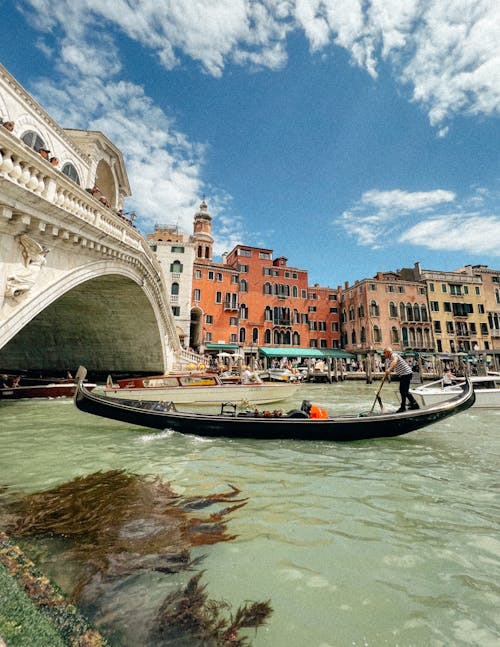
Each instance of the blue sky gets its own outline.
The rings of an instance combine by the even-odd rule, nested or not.
[[[500,269],[500,2],[494,0],[167,0],[154,3],[146,0],[0,0],[0,61],[62,126],[103,131],[123,152],[133,193],[126,206],[138,214],[137,225],[146,234],[157,223],[176,224],[191,233],[194,213],[205,194],[213,220],[216,255],[241,243],[274,249],[274,256],[287,256],[289,265],[308,270],[310,282],[332,287],[420,262],[425,269],[453,269],[479,263]]]

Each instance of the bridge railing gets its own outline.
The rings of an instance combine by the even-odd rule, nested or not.
[[[82,221],[98,228],[112,238],[136,250],[143,249],[143,237],[133,226],[124,220],[110,208],[103,205],[86,190],[77,184],[4,128],[0,128],[0,176],[18,187],[39,197],[55,207],[63,209]]]

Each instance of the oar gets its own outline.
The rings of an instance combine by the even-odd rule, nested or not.
[[[370,412],[373,412],[377,400],[379,404],[382,412],[384,408],[380,395],[381,390],[385,381],[385,374],[383,378],[382,378],[380,386],[377,392],[372,406]]]

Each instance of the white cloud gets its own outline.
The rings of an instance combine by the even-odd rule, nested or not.
[[[291,30],[303,30],[313,51],[323,50],[333,44],[347,49],[354,63],[375,77],[381,60],[391,64],[394,78],[412,88],[412,98],[427,109],[431,123],[440,127],[439,136],[444,136],[443,121],[458,113],[497,115],[500,111],[500,3],[496,0],[329,0],[166,0],[156,3],[146,0],[103,2],[99,0],[28,0],[33,10],[24,12],[31,22],[52,35],[61,27],[65,35],[64,54],[67,59],[84,68],[102,57],[101,74],[112,75],[119,64],[118,54],[106,39],[105,29],[113,26],[157,55],[164,66],[171,69],[186,55],[199,62],[206,72],[221,77],[228,62],[279,69],[286,63],[286,39]]]
[[[492,215],[488,216],[477,214],[451,214],[437,218],[434,218],[417,224],[401,235],[400,241],[422,246],[434,250],[444,250],[484,255],[500,256],[500,217]]]
[[[421,246],[435,251],[441,250],[500,256],[500,216],[496,214],[497,196],[492,192],[480,187],[475,187],[471,194],[457,204],[457,197],[451,192],[442,189],[428,192],[408,192],[400,190],[385,191],[373,190],[365,192],[357,203],[335,220],[334,224],[342,226],[358,245],[378,250],[393,244],[409,244]]]
[[[361,200],[362,204],[375,206],[390,212],[401,212],[405,213],[435,206],[443,203],[452,202],[455,198],[455,194],[449,191],[443,190],[439,190],[424,192],[409,192],[397,189],[388,191],[372,190],[364,193]]]

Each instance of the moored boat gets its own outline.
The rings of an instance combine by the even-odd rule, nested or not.
[[[500,408],[500,374],[489,374],[485,376],[473,376],[469,378],[475,392],[475,400],[474,407],[479,408]],[[456,379],[452,384],[444,384],[442,377],[441,379],[410,389],[410,391],[421,404],[427,405],[441,402],[460,392],[464,383],[465,378]]]
[[[3,380],[0,389],[0,399],[8,400],[32,398],[50,398],[73,397],[75,393],[77,384],[74,378],[35,378],[20,376],[2,376]],[[85,383],[85,387],[90,391],[97,386],[93,383]]]
[[[301,409],[284,412],[279,411],[239,410],[235,403],[223,403],[219,414],[184,412],[178,411],[172,402],[158,401],[124,400],[88,391],[80,382],[75,397],[76,407],[81,411],[133,425],[161,430],[170,429],[181,433],[212,437],[345,441],[350,441],[403,435],[443,420],[472,406],[475,396],[471,383],[467,380],[459,394],[444,402],[420,409],[403,412],[358,413],[330,417],[324,410],[320,410],[320,417],[310,417],[311,404],[303,402]]]
[[[238,401],[246,401],[253,405],[257,405],[281,401],[294,395],[299,387],[295,384],[283,383],[270,383],[252,382],[244,384],[223,383],[216,374],[208,373],[180,373],[143,377],[138,377],[117,380],[116,384],[109,379],[103,392],[108,396],[116,398],[154,401],[163,400],[171,401],[177,404],[188,404],[192,406],[201,406],[211,404],[219,404],[227,400]]]

